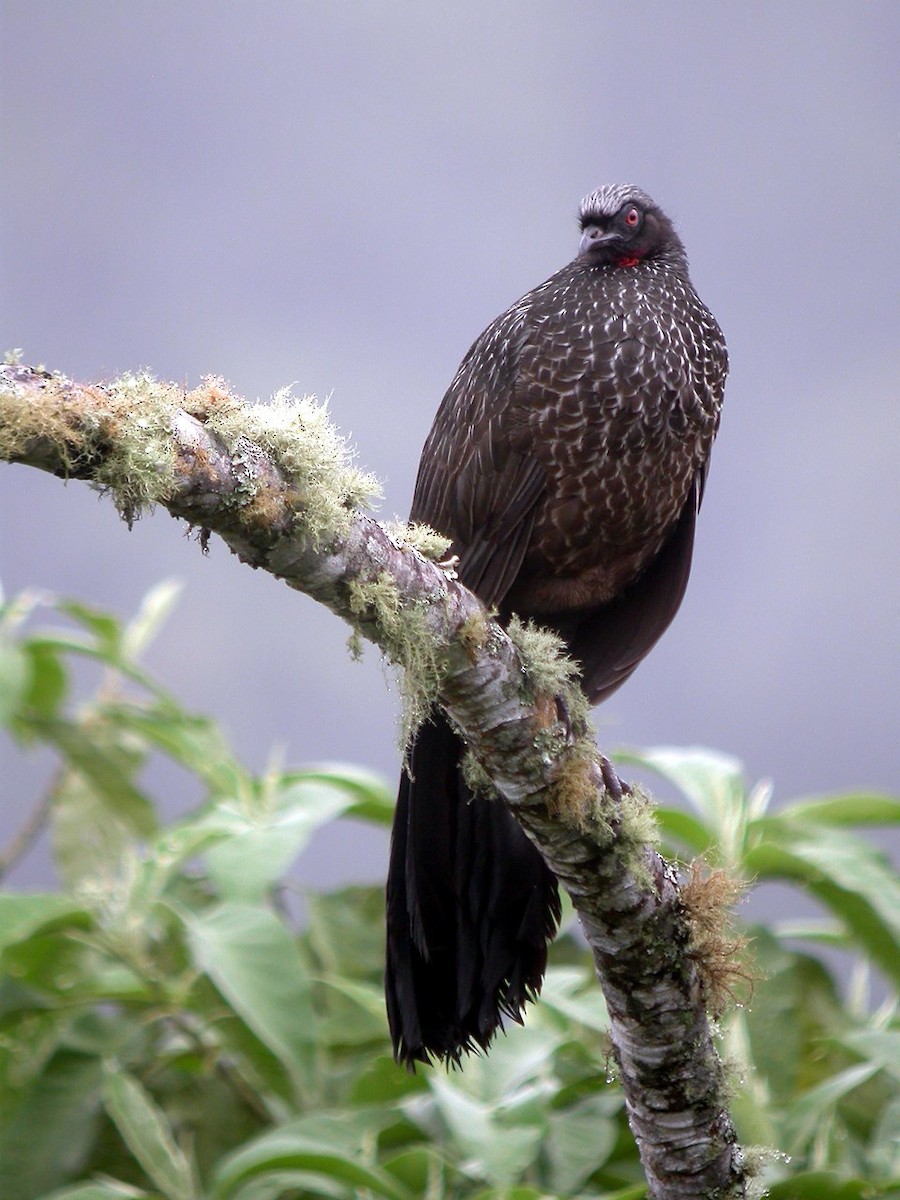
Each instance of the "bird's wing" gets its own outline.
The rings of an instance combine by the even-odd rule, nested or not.
[[[636,580],[612,601],[579,619],[574,627],[566,614],[558,618],[560,631],[569,643],[570,654],[581,663],[583,684],[592,705],[601,702],[626,681],[664,632],[675,616],[684,596],[690,572],[696,520],[706,467],[700,467],[696,473],[686,501],[675,525],[659,552]]]
[[[519,356],[528,336],[528,325],[520,311],[513,309],[499,317],[472,346],[442,402],[422,455],[410,517],[414,521],[425,523],[452,539],[451,553],[458,557],[458,578],[488,606],[498,606],[517,576],[530,539],[537,504],[545,489],[544,469],[515,436],[520,415],[515,406],[515,387]]]

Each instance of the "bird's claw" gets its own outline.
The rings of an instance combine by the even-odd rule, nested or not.
[[[621,802],[623,796],[631,793],[631,786],[620,779],[610,761],[604,755],[599,756],[599,765],[604,786],[607,792],[616,803]]]

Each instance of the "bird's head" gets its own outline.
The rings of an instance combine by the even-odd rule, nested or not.
[[[634,185],[604,185],[585,197],[580,206],[580,223],[582,234],[578,256],[594,266],[632,267],[647,259],[668,259],[686,265],[684,248],[671,222],[650,197]]]

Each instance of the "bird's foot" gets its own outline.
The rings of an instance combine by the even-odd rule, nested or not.
[[[599,756],[599,765],[604,786],[607,792],[617,804],[624,796],[630,794],[632,790],[628,783],[620,779],[611,762],[603,755]]]

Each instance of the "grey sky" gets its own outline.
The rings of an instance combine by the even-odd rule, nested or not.
[[[8,0],[0,6],[2,137],[0,320],[3,345],[85,381],[140,367],[189,384],[212,372],[253,397],[290,383],[330,398],[332,415],[385,485],[384,516],[406,513],[423,436],[462,355],[489,320],[575,253],[578,200],[601,182],[630,180],[646,188],[676,220],[690,256],[695,285],[724,328],[733,363],[687,600],[675,625],[629,684],[596,715],[605,744],[704,743],[742,757],[751,776],[772,775],[780,797],[825,789],[897,786],[898,564],[897,145],[896,6],[886,3],[458,3],[237,3]],[[277,744],[291,763],[344,757],[394,774],[397,708],[374,655],[354,666],[345,652],[346,629],[316,605],[237,563],[215,542],[207,560],[164,513],[142,521],[129,536],[108,501],[21,467],[0,469],[0,577],[8,594],[32,584],[129,613],[154,581],[173,574],[187,582],[180,608],[150,658],[155,671],[190,705],[218,716],[247,760],[258,768]],[[0,741],[4,820],[36,775]]]

